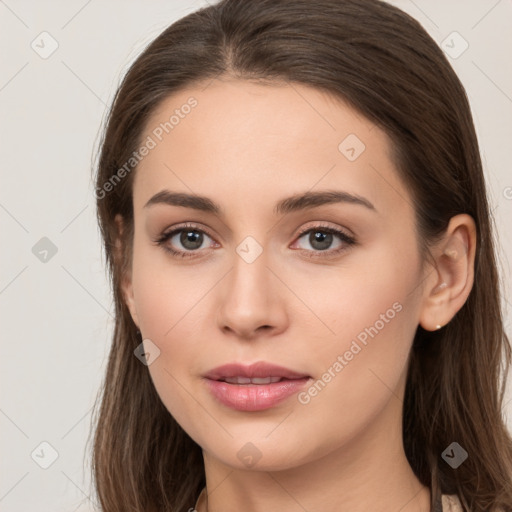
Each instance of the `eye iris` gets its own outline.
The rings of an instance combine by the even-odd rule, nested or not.
[[[203,235],[195,231],[190,230],[186,231],[186,230],[181,232],[180,239],[180,243],[182,243],[184,247],[191,250],[199,248],[202,244],[203,240]],[[192,246],[188,245],[191,242]]]
[[[329,248],[332,243],[333,234],[320,231],[314,231],[310,233],[309,241],[310,241],[312,247],[319,250],[324,250]],[[319,242],[320,246],[316,245]]]

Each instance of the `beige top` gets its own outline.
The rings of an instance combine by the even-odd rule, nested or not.
[[[442,494],[442,512],[463,512],[463,510],[459,498],[455,495],[450,495]],[[206,488],[203,488],[194,507],[195,511],[193,512],[207,512],[207,501]]]
[[[463,512],[463,510],[459,498],[455,495],[448,495],[442,494],[442,512]]]

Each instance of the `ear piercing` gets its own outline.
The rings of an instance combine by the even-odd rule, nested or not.
[[[440,325],[436,325],[436,330],[438,330],[443,326]]]

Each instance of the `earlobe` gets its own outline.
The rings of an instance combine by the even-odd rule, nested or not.
[[[466,301],[472,288],[474,279],[474,264],[476,244],[476,228],[473,218],[466,214],[460,214],[451,219],[444,238],[438,245],[439,249],[435,258],[436,266],[432,273],[432,278],[427,283],[419,324],[425,329],[431,331],[439,329],[449,323],[455,315],[462,307]]]
[[[121,274],[120,286],[123,299],[130,312],[132,319],[137,327],[140,328],[136,311],[132,280],[131,270],[125,263],[125,259],[123,243],[123,219],[119,213],[115,217],[115,222],[117,226],[118,235],[116,237],[114,249],[115,253],[115,258],[116,264]]]
[[[125,275],[122,280],[121,285],[122,292],[124,300],[130,312],[133,321],[139,330],[140,326],[139,324],[135,306],[135,300],[133,291],[133,287],[131,279],[131,275]]]

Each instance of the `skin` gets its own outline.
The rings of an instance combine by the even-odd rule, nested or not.
[[[134,180],[133,195],[135,229],[132,266],[122,283],[126,302],[143,338],[151,340],[162,352],[147,368],[164,405],[203,450],[208,490],[208,511],[309,511],[429,511],[429,490],[416,479],[402,449],[401,411],[409,352],[418,324],[429,331],[448,323],[465,302],[472,287],[476,232],[474,221],[468,214],[452,217],[444,239],[432,249],[437,268],[422,264],[415,240],[414,203],[390,159],[390,144],[387,135],[340,100],[305,85],[261,85],[225,77],[169,96],[150,117],[142,141],[192,95],[199,103],[139,164]],[[371,326],[397,302],[403,307],[322,390],[305,405],[294,395],[271,409],[257,412],[238,412],[219,403],[205,387],[202,375],[215,367],[230,362],[268,361],[319,379],[365,328]],[[347,191],[370,200],[376,212],[356,204],[334,203],[280,215],[273,214],[274,203],[293,194],[326,189]],[[159,235],[186,221],[208,231],[193,258],[175,258],[153,242]],[[163,189],[207,196],[222,207],[222,216],[164,203],[144,208],[148,200]],[[328,250],[320,251],[300,229],[325,224],[353,235],[358,242],[334,257],[325,255],[346,244],[335,235]],[[352,162],[337,147],[350,134],[356,134],[367,148]],[[235,251],[248,235],[256,240],[263,252],[250,264]],[[251,468],[236,455],[244,446],[260,459]],[[165,244],[186,252],[177,234]]]

